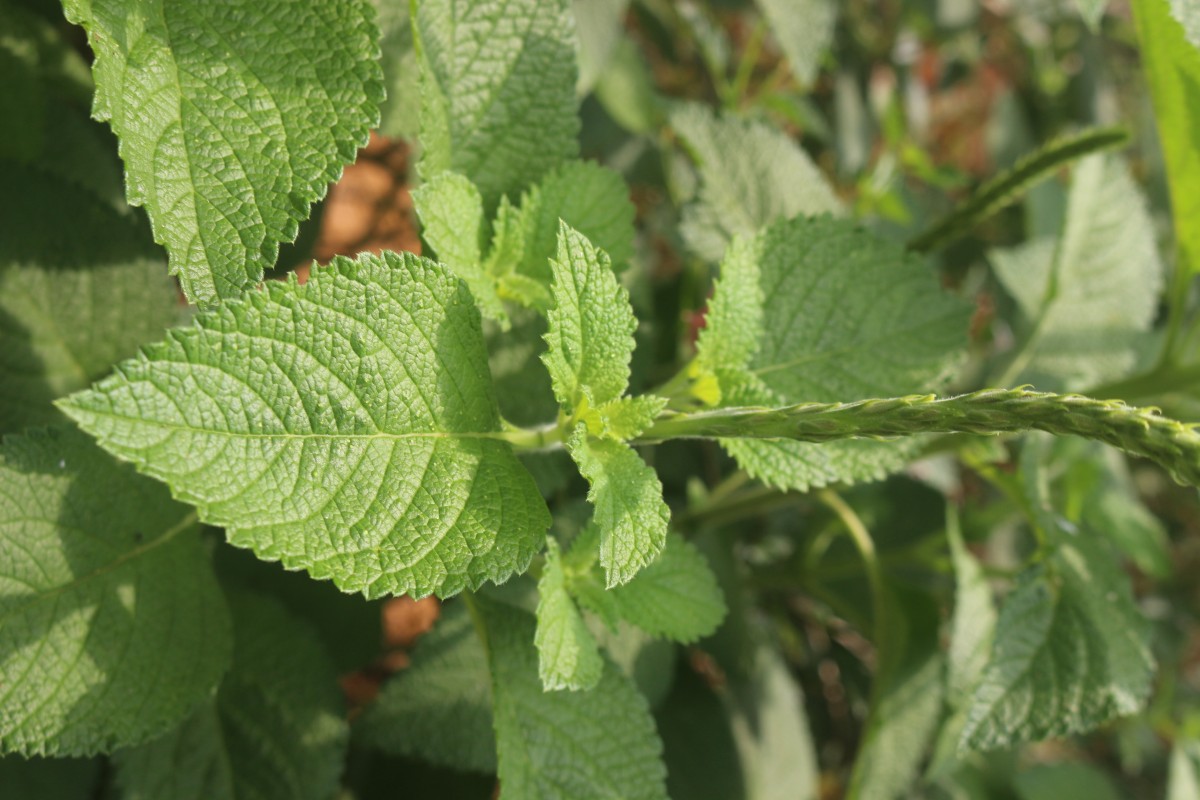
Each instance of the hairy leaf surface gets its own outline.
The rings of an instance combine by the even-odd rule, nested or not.
[[[702,184],[697,203],[685,209],[681,230],[690,247],[703,257],[713,261],[720,260],[730,240],[737,234],[752,235],[768,224],[800,214],[839,213],[841,206],[826,180],[805,152],[785,134],[763,122],[716,115],[706,107],[694,103],[678,106],[671,116],[671,123],[698,165]]]
[[[609,256],[614,271],[625,270],[633,251],[635,209],[629,198],[629,190],[620,174],[593,162],[572,161],[553,171],[523,195],[520,208],[523,243],[520,273],[548,286],[554,276],[550,263],[557,255],[561,220]]]
[[[487,638],[487,650],[491,669],[500,785],[504,795],[532,800],[571,800],[582,797],[630,800],[665,800],[664,771],[660,758],[661,745],[645,700],[612,663],[606,663],[595,690],[580,692],[545,692],[539,678],[537,652],[532,643],[536,623],[529,613],[494,601],[476,600]]]
[[[1123,376],[1137,364],[1139,339],[1154,323],[1162,284],[1162,266],[1157,254],[1154,229],[1145,202],[1122,162],[1113,156],[1092,156],[1078,163],[1069,193],[1064,228],[1058,241],[1036,240],[992,256],[997,277],[1016,299],[1031,326],[1015,367],[1020,369],[1017,382],[1029,382],[1043,389],[1078,389]]]
[[[551,288],[554,305],[547,314],[549,328],[546,338],[548,348],[543,360],[550,373],[555,395],[565,412],[572,413],[585,398],[591,405],[600,405],[620,398],[628,386],[630,361],[634,348],[633,334],[637,326],[627,290],[616,280],[608,255],[594,246],[587,238],[564,224],[559,228],[557,256],[551,263],[554,281]]]
[[[318,578],[330,578],[345,591],[449,595],[489,580],[500,581],[526,567],[549,525],[549,515],[533,481],[501,438],[478,315],[466,286],[440,266],[411,254],[337,259],[304,285],[277,283],[199,316],[193,327],[175,330],[93,389],[68,398],[61,406],[108,449],[171,485],[178,497],[197,506],[203,521],[226,527],[231,542]]]
[[[756,242],[744,241],[731,247],[712,301],[713,314],[699,339],[699,368],[716,374],[725,405],[778,405],[891,396],[938,387],[948,378],[959,358],[967,327],[969,308],[940,290],[935,275],[918,258],[846,221],[820,217],[775,223]],[[755,477],[781,487],[802,489],[831,482],[878,478],[901,466],[918,443],[913,439],[896,442],[851,441],[817,444],[783,441],[724,440],[722,445]]]
[[[670,516],[669,509],[663,499],[662,486],[655,471],[644,462],[634,449],[623,443],[605,439],[588,439],[585,426],[579,425],[566,446],[591,488],[587,497],[595,508],[594,519],[600,531],[600,564],[605,569],[607,586],[612,587],[629,582],[642,568],[653,562],[665,545]]]
[[[602,675],[604,663],[595,640],[589,631],[568,589],[566,576],[557,542],[551,538],[548,543],[545,566],[538,584],[537,630],[535,640],[539,656],[539,675],[546,690],[589,690],[595,687]]]
[[[495,279],[484,269],[481,241],[484,229],[482,198],[474,185],[461,174],[447,172],[440,174],[412,193],[413,200],[422,225],[422,236],[433,249],[437,261],[447,266],[468,285],[482,313],[491,319],[506,320],[505,310],[496,289]]]
[[[726,607],[722,593],[715,577],[703,555],[693,545],[677,535],[671,535],[657,558],[631,581],[610,590],[617,615],[653,636],[666,638],[683,643],[691,643],[714,632],[725,617]]]
[[[566,0],[428,0],[417,5],[415,21],[416,45],[421,71],[421,125],[423,152],[420,168],[426,180],[448,169],[466,175],[480,189],[486,211],[491,214],[503,194],[515,198],[523,189],[578,151],[575,86],[574,23]]]
[[[27,426],[63,421],[51,402],[100,378],[118,361],[134,354],[138,346],[160,336],[178,317],[177,290],[166,273],[164,260],[143,224],[70,181],[38,169],[0,160],[0,431],[15,431]],[[66,236],[57,222],[69,218],[71,233]]]
[[[412,655],[412,663],[386,683],[379,696],[356,723],[356,737],[371,747],[399,755],[411,756],[451,768],[491,774],[496,770],[496,750],[492,724],[492,697],[487,656],[470,617],[461,603],[457,601],[444,605],[442,614],[433,629],[421,639]]]
[[[148,744],[116,753],[117,780],[122,800],[240,800],[253,797],[265,800],[326,800],[337,790],[348,739],[342,698],[331,663],[315,633],[269,596],[241,593],[233,596],[235,643],[233,665],[215,697],[175,731]]]
[[[1087,731],[1112,719],[1138,712],[1149,693],[1155,664],[1145,639],[1146,625],[1133,602],[1128,582],[1110,553],[1085,537],[1061,543],[1053,557],[1028,570],[1001,609],[990,660],[973,698],[960,743],[961,748],[989,749]]]
[[[367,140],[368,129],[378,121],[378,104],[383,96],[375,11],[368,0],[344,0],[315,4],[301,0],[282,0],[268,4],[247,0],[177,3],[161,0],[67,0],[67,18],[85,28],[94,53],[95,117],[109,122],[121,143],[130,204],[146,207],[157,239],[170,253],[170,267],[191,300],[204,306],[239,294],[262,279],[264,268],[275,263],[279,242],[292,240],[309,209]]]
[[[177,724],[212,691],[229,664],[231,645],[229,617],[192,515],[161,486],[120,465],[76,430],[56,429],[7,438],[0,450],[0,604],[0,751],[33,754],[82,755],[140,742]]]

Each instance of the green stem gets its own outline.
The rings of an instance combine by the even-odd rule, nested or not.
[[[816,492],[816,498],[834,512],[850,536],[862,559],[867,579],[872,595],[872,613],[875,630],[873,640],[877,643],[881,641],[881,634],[888,608],[886,602],[886,588],[882,569],[872,537],[859,516],[836,492],[826,488]]]
[[[505,424],[504,430],[495,436],[508,442],[518,449],[533,451],[559,449],[563,444],[563,426],[556,424],[552,424],[534,428],[523,428]]]
[[[1076,135],[1053,141],[1017,162],[1014,167],[982,185],[970,198],[908,243],[909,249],[922,253],[934,251],[964,234],[982,221],[1015,202],[1030,188],[1067,163],[1082,156],[1123,145],[1129,140],[1128,132],[1121,128],[1094,128]]]
[[[986,434],[1038,430],[1058,435],[1075,435],[1099,441],[1156,461],[1181,482],[1200,486],[1200,434],[1196,427],[1160,416],[1155,409],[1133,407],[1119,401],[1018,390],[991,389],[947,398],[921,395],[843,403],[808,403],[776,408],[731,408],[691,413],[665,413],[633,443],[648,444],[676,438],[760,438],[821,442],[853,438],[884,438],[925,433],[963,433]]]

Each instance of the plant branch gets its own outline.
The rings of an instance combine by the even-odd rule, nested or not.
[[[821,442],[852,438],[884,438],[927,433],[963,433],[986,434],[1039,430],[1058,435],[1074,435],[1097,440],[1156,461],[1181,482],[1200,486],[1200,429],[1162,416],[1155,409],[1132,407],[1120,401],[1022,390],[991,389],[947,398],[921,395],[843,403],[806,403],[777,408],[730,408],[691,413],[665,413],[633,443],[648,444],[675,438],[758,438]]]
[[[1122,128],[1107,127],[1089,129],[1079,134],[1053,141],[1021,159],[1011,168],[985,183],[963,203],[909,242],[908,249],[923,253],[931,252],[954,240],[984,220],[1020,199],[1030,188],[1069,162],[1083,156],[1123,145],[1129,140],[1128,132]]]

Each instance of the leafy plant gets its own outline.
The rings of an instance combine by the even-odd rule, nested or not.
[[[401,791],[514,798],[817,797],[819,779],[853,797],[1043,795],[1064,780],[1166,784],[1166,756],[1143,743],[1151,730],[1171,744],[1171,797],[1196,793],[1196,703],[1164,616],[1193,614],[1189,598],[1173,596],[1171,540],[1194,539],[1195,493],[1200,477],[1194,214],[1197,106],[1186,101],[1200,62],[1193,15],[1162,0],[1135,1],[1136,31],[1089,2],[1058,24],[1082,37],[1102,23],[1139,37],[1160,134],[1177,249],[1169,279],[1158,250],[1159,201],[1130,171],[1124,128],[1060,129],[974,190],[917,143],[901,112],[881,110],[883,155],[852,189],[791,135],[824,130],[820,76],[836,53],[837,92],[854,94],[856,45],[835,42],[835,30],[877,35],[857,4],[769,2],[723,10],[651,0],[395,0],[310,2],[67,0],[66,23],[42,3],[0,0],[0,338],[0,426],[0,791],[11,797],[371,797]],[[421,144],[413,199],[426,251],[341,254],[301,279],[279,255],[378,123]],[[445,603],[403,668],[381,658],[379,599],[435,596]],[[1091,735],[1120,741],[1122,763],[1019,762],[1025,743]],[[338,692],[338,673],[378,690],[377,698]],[[839,126],[854,118],[849,96],[835,98]],[[1010,211],[1041,208],[1021,230]]]

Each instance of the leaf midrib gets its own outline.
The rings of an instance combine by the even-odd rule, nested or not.
[[[504,431],[424,431],[394,432],[380,431],[372,433],[279,432],[275,433],[269,432],[256,433],[197,427],[98,410],[63,402],[57,404],[75,420],[82,422],[81,417],[103,417],[165,430],[230,438],[264,440],[371,440],[394,441],[413,439],[472,439],[509,441],[509,437]]]
[[[55,597],[110,573],[118,569],[127,563],[169,542],[182,532],[196,524],[198,520],[197,512],[193,509],[172,526],[168,528],[159,536],[123,553],[111,561],[98,567],[87,573],[76,577],[66,583],[35,593],[26,602],[14,607],[0,617],[0,628],[11,617],[26,610],[36,604]]]

